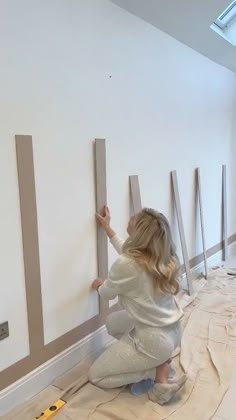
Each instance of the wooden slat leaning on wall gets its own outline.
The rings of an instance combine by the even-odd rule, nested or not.
[[[223,165],[222,168],[222,229],[223,249],[223,260],[226,261],[228,257],[228,245],[227,226],[227,178],[226,169],[227,171],[226,165]]]
[[[99,214],[103,209],[105,204],[107,206],[107,197],[106,174],[106,144],[105,139],[95,139],[95,174],[96,196],[96,210]],[[98,273],[98,277],[102,279],[106,279],[108,274],[108,243],[107,236],[103,228],[97,223],[97,255]],[[99,300],[99,310],[100,314],[106,314],[109,309],[109,303],[100,297]]]
[[[190,270],[189,261],[185,236],[182,215],[180,200],[178,185],[177,175],[176,171],[172,171],[171,173],[173,189],[177,216],[179,231],[182,250],[184,262],[186,276],[188,289],[188,293],[191,295],[193,291],[192,279]]]
[[[25,135],[15,135],[18,176],[22,232],[24,267],[26,291],[27,310],[29,337],[30,354],[36,356],[40,354],[44,346],[43,314],[42,309],[41,283],[39,253],[38,230],[35,185],[33,154],[32,137]]]
[[[204,263],[205,271],[205,277],[207,280],[208,274],[207,261],[207,257],[205,241],[205,233],[204,224],[203,209],[202,198],[201,183],[201,179],[200,168],[197,168],[196,170],[197,184],[197,189],[199,204],[200,215],[201,231],[202,238],[203,252]]]
[[[142,208],[141,196],[140,191],[139,180],[138,175],[131,175],[133,176],[129,176],[130,191],[131,197],[131,206],[133,211],[130,213],[132,213],[136,214],[140,212]]]

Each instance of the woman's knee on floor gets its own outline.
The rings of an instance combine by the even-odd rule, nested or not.
[[[89,370],[88,375],[89,382],[94,385],[100,388],[104,389],[108,389],[112,388],[111,384],[110,383],[109,378],[103,377],[102,374],[100,367],[97,367],[94,363]],[[114,386],[113,387],[114,389]]]

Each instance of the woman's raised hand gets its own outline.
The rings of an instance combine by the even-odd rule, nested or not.
[[[103,209],[101,213],[102,214],[96,213],[96,217],[98,221],[103,228],[110,239],[116,235],[116,234],[110,226],[110,219],[111,221],[110,211],[108,207],[106,206],[105,205]]]
[[[106,229],[109,225],[110,227],[110,219],[111,221],[110,211],[108,207],[106,206],[105,205],[101,214],[97,213],[96,212],[96,217],[97,219],[104,229]]]

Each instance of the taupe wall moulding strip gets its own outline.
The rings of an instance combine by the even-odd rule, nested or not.
[[[171,174],[173,187],[175,203],[177,216],[179,231],[182,250],[187,281],[188,289],[190,296],[193,292],[192,278],[190,270],[187,248],[184,230],[180,200],[179,191],[178,186],[177,175],[176,171],[172,171]]]
[[[39,254],[38,231],[36,199],[32,140],[32,137],[27,135],[15,135],[18,176],[19,191],[21,216],[23,251],[25,279],[27,310],[30,354],[36,357],[40,354],[44,346],[43,313],[42,308],[41,283]]]
[[[96,196],[96,211],[100,213],[103,209],[107,202],[106,170],[106,143],[105,139],[95,139],[95,174]],[[106,279],[108,274],[108,243],[107,236],[103,228],[97,223],[97,253],[98,273],[98,277],[102,279]],[[109,303],[105,300],[100,297],[99,300],[99,313],[102,314],[106,313],[109,309]]]
[[[199,204],[200,215],[201,231],[202,238],[203,252],[204,260],[205,274],[205,278],[209,277],[208,276],[207,259],[206,249],[205,234],[204,224],[203,207],[202,198],[201,183],[201,179],[200,168],[197,168],[196,170],[197,184],[197,189]]]
[[[228,251],[227,222],[227,180],[226,175],[227,177],[226,170],[227,170],[226,165],[223,165],[222,168],[222,217],[222,223],[223,243],[223,260],[226,261],[228,257]]]
[[[140,191],[139,180],[138,175],[131,175],[133,176],[129,176],[130,189],[131,197],[131,201],[133,209],[134,214],[136,214],[140,212],[142,208],[142,204]]]

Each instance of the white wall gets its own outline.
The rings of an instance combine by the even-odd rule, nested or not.
[[[0,320],[10,320],[11,338],[0,343],[0,369],[8,366],[28,353],[26,314],[18,192],[13,134],[32,134],[34,143],[36,186],[38,206],[39,234],[45,332],[45,341],[49,342],[97,313],[97,297],[95,293],[90,295],[90,283],[96,275],[96,241],[94,215],[95,208],[94,197],[92,140],[96,137],[107,138],[108,194],[114,224],[120,233],[125,235],[125,226],[128,219],[128,174],[139,174],[144,205],[155,207],[170,216],[176,234],[176,225],[170,191],[170,171],[177,168],[188,248],[190,257],[201,253],[199,222],[195,220],[193,183],[194,168],[201,166],[207,247],[211,247],[220,241],[221,191],[221,164],[232,164],[232,116],[236,87],[235,75],[105,0],[1,0],[0,27],[0,116],[0,164],[1,184],[0,227],[0,268],[1,290]],[[235,186],[232,173],[229,179],[230,220],[229,234],[236,232],[236,222],[234,214],[235,195],[232,201],[232,192]],[[111,252],[111,262],[115,255]]]

